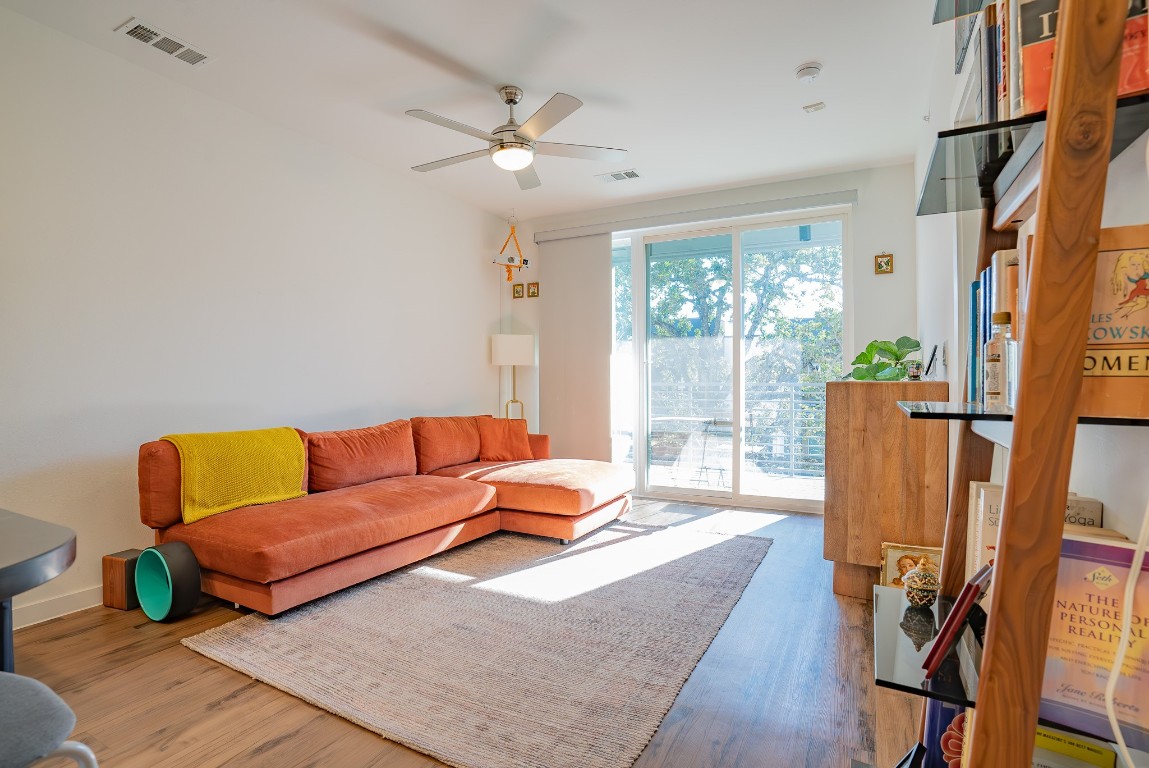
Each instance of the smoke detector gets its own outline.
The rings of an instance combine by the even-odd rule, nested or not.
[[[820,62],[812,61],[801,65],[796,69],[795,76],[798,81],[804,84],[809,84],[816,80],[820,74],[823,66]]]

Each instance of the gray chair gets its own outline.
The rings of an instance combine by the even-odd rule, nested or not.
[[[34,679],[10,673],[0,673],[0,768],[24,768],[45,757],[69,757],[82,768],[99,768],[92,750],[82,743],[67,740],[75,727],[76,719],[74,713],[60,697],[44,684]]]

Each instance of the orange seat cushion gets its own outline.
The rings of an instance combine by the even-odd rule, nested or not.
[[[571,459],[549,459],[544,461],[504,462],[479,462],[439,469],[433,473],[437,476],[463,478],[480,481],[496,487],[498,508],[574,516],[584,514],[633,490],[635,485],[634,471],[627,467],[600,461]]]
[[[402,476],[265,505],[236,509],[187,525],[178,523],[160,532],[161,541],[184,541],[191,547],[201,567],[260,583],[277,581],[341,559],[386,544],[472,517],[494,507],[495,490],[487,485],[448,477]]]
[[[309,488],[312,493],[333,490],[385,478],[416,474],[416,460],[411,425],[408,420],[398,420],[372,427],[347,430],[308,433],[306,440],[310,474]]]
[[[479,418],[477,422],[480,438],[480,452],[478,457],[480,461],[520,461],[534,458],[528,436],[527,423],[525,419]]]

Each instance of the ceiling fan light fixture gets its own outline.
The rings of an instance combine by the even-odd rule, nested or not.
[[[494,163],[500,168],[511,171],[523,170],[533,162],[534,150],[526,143],[506,142],[491,149],[490,155]]]

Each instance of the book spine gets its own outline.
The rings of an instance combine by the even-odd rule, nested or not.
[[[1048,103],[1051,81],[1056,22],[1059,0],[1020,0],[1020,36],[1022,115],[1045,110]]]
[[[967,394],[970,402],[980,402],[980,382],[981,374],[979,362],[980,356],[980,347],[979,343],[981,322],[980,282],[975,280],[970,284],[969,309],[969,328],[967,350],[967,367],[968,375]]]
[[[1116,763],[1116,754],[1113,749],[1095,742],[1054,729],[1039,726],[1036,732],[1035,747],[1061,757],[1077,761],[1075,764],[1099,768],[1114,768]]]
[[[1009,0],[998,0],[997,7],[998,28],[997,105],[998,118],[1003,120],[1010,118],[1009,73],[1009,37],[1010,5]]]
[[[1077,496],[1070,496],[1067,500],[1065,522],[1085,526],[1099,528],[1103,527],[1103,503],[1096,499]]]
[[[1008,17],[1010,29],[1008,37],[1009,55],[1009,67],[1008,71],[1009,87],[1009,118],[1015,118],[1023,115],[1022,88],[1021,89],[1022,75],[1021,48],[1019,0],[1008,0]]]

